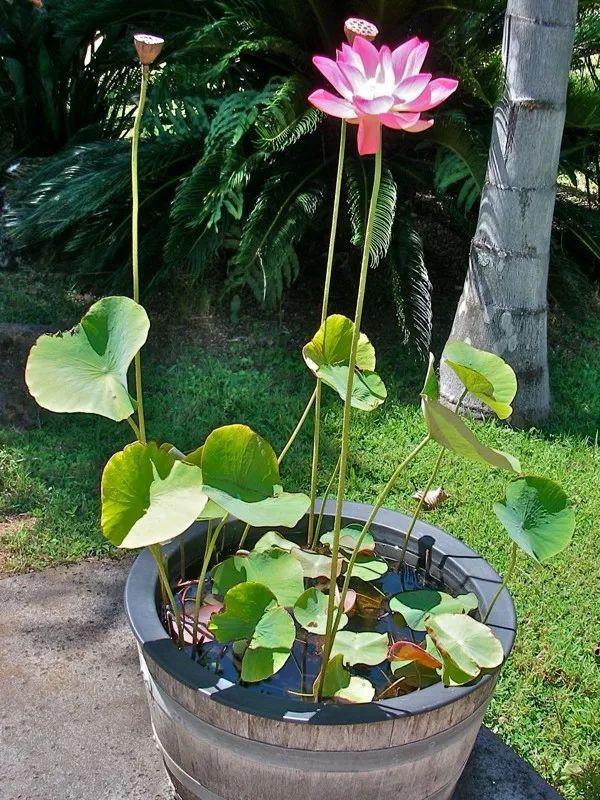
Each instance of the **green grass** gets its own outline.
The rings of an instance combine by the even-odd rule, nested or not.
[[[564,485],[577,511],[577,530],[572,546],[549,566],[539,570],[522,556],[511,587],[518,610],[520,627],[514,653],[503,672],[486,721],[570,800],[591,800],[598,797],[600,665],[594,659],[593,648],[600,640],[598,582],[598,518],[600,514],[600,450],[598,443],[600,380],[600,323],[598,315],[578,324],[563,318],[552,322],[552,369],[555,412],[546,430],[518,431],[489,422],[477,427],[483,441],[519,456],[526,470],[547,474]],[[302,364],[298,349],[311,321],[300,322],[305,331],[287,332],[273,322],[243,321],[236,327],[214,320],[212,325],[186,325],[186,333],[172,327],[167,337],[154,326],[153,344],[144,359],[148,426],[151,434],[187,450],[197,446],[215,425],[245,421],[281,449],[312,390],[311,376]],[[35,526],[6,533],[2,541],[7,570],[37,569],[51,563],[111,552],[98,529],[98,490],[100,469],[110,454],[131,438],[129,428],[103,420],[41,413],[39,426],[26,432],[0,431],[0,520],[22,512],[35,516]],[[416,400],[423,373],[392,340],[381,346],[380,370],[390,389],[388,401],[373,415],[355,413],[348,496],[359,501],[371,502],[400,459],[425,432]],[[426,517],[477,549],[502,573],[510,548],[490,507],[503,496],[507,476],[447,458],[441,477],[451,499]],[[327,390],[324,414],[322,489],[337,457],[341,404]],[[407,509],[414,488],[424,485],[437,452],[431,444],[386,503],[392,508]],[[283,464],[282,473],[286,489],[307,489],[309,430],[304,430]]]

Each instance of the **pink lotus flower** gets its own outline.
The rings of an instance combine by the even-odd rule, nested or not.
[[[314,56],[313,62],[341,96],[321,89],[312,93],[308,99],[314,106],[328,114],[358,125],[358,150],[361,155],[373,154],[379,151],[381,144],[381,124],[394,129],[415,133],[421,132],[433,125],[433,119],[422,119],[420,114],[439,105],[455,91],[459,81],[451,78],[439,78],[432,80],[432,74],[420,72],[430,44],[414,37],[392,51],[385,45],[379,50],[362,36],[356,36],[351,46],[344,43],[336,55],[336,61],[322,56]]]

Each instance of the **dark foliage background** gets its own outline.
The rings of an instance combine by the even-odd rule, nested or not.
[[[322,273],[337,155],[339,123],[308,107],[305,96],[322,81],[310,61],[314,53],[332,54],[342,37],[343,20],[352,13],[374,20],[390,45],[416,34],[431,41],[428,70],[460,78],[459,92],[436,113],[436,125],[422,137],[386,132],[384,176],[371,262],[384,273],[404,332],[420,353],[427,349],[431,325],[430,285],[419,221],[425,216],[464,236],[473,230],[485,169],[493,106],[504,90],[500,52],[505,4],[502,0],[387,0],[331,3],[327,0],[109,0],[46,0],[40,9],[29,0],[0,0],[0,115],[3,161],[11,164],[5,219],[16,246],[40,248],[40,258],[79,273],[81,281],[105,281],[111,289],[125,289],[129,266],[129,141],[139,80],[130,35],[140,29],[165,36],[164,62],[153,72],[141,150],[142,220],[141,254],[144,283],[149,290],[177,277],[237,306],[253,300],[275,309],[301,271],[306,277]],[[581,296],[583,283],[597,269],[600,256],[600,223],[597,212],[600,175],[600,11],[582,0],[572,69],[553,244],[553,294],[562,299]],[[363,234],[371,161],[357,157],[351,129],[345,185],[345,210],[336,265],[339,274],[352,281]]]

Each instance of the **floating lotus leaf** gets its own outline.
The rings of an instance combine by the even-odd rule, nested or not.
[[[264,552],[273,548],[273,547],[290,552],[299,548],[299,545],[295,542],[285,539],[282,535],[275,531],[269,531],[262,536],[261,536],[254,546],[253,550],[257,552]]]
[[[364,581],[372,581],[377,580],[387,573],[389,568],[387,563],[384,559],[377,558],[371,555],[358,555],[352,569],[352,577],[360,579]]]
[[[304,590],[303,571],[300,562],[290,553],[276,549],[266,551],[261,552],[253,551],[247,556],[232,556],[215,567],[212,572],[213,584],[213,591],[218,594],[223,595],[236,585],[243,581],[261,583],[268,587],[276,597],[281,606],[293,606],[297,599]]]
[[[501,358],[495,354],[475,348],[465,342],[451,341],[446,344],[442,358],[455,373],[469,392],[474,395],[495,412],[500,419],[506,419],[511,415],[513,410],[511,404],[517,392],[517,380],[513,369]]]
[[[342,315],[336,314],[328,317],[311,340],[303,347],[303,357],[310,370],[326,384],[335,390],[341,398],[345,399],[352,339],[354,330],[354,322]],[[376,361],[374,349],[366,336],[361,332],[358,344],[351,402],[352,406],[361,410],[370,411],[379,406],[385,400],[387,393],[384,383],[375,372]]]
[[[469,460],[518,473],[521,469],[520,464],[516,458],[504,452],[490,448],[481,443],[458,415],[446,408],[440,403],[425,396],[421,398],[423,412],[430,436],[443,447]]]
[[[247,640],[249,644],[243,653],[241,679],[248,682],[254,682],[266,679],[279,670],[288,659],[295,639],[295,626],[293,620],[286,610],[279,605],[274,594],[264,585],[252,582],[238,584],[228,591],[224,599],[224,610],[212,616],[208,628],[219,642],[226,643]]]
[[[413,630],[420,631],[425,631],[425,620],[428,616],[443,613],[467,613],[477,609],[478,605],[477,597],[472,593],[455,597],[440,591],[428,589],[419,589],[400,593],[391,598],[390,607],[392,611],[401,614],[406,625]]]
[[[325,555],[304,550],[296,543],[288,540],[275,531],[269,531],[261,537],[254,547],[254,551],[263,552],[274,547],[291,553],[301,564],[305,578],[310,578],[329,577],[331,573],[331,558]],[[337,574],[341,574],[342,562],[340,558]]]
[[[442,658],[444,683],[459,685],[477,677],[483,669],[494,669],[502,664],[504,657],[502,645],[486,625],[464,614],[447,613],[428,617],[426,621],[426,630]]]
[[[340,547],[351,552],[353,551],[355,547],[363,528],[362,524],[351,524],[341,529],[339,541]],[[361,554],[368,554],[373,552],[375,548],[375,541],[373,536],[368,530],[363,538],[359,552]],[[320,537],[320,542],[330,548],[332,547],[333,539],[333,531],[324,533]]]
[[[24,376],[30,392],[40,406],[52,411],[69,413],[80,412],[94,413],[116,421],[124,420],[135,412],[135,404],[129,394],[127,382],[127,371],[135,355],[145,343],[149,328],[149,320],[143,307],[126,297],[105,297],[93,305],[78,324],[69,331],[40,337],[30,351]]]
[[[333,695],[335,699],[343,702],[352,703],[367,703],[372,701],[375,696],[375,688],[368,679],[358,676],[351,676],[348,686],[340,689]]]
[[[323,697],[332,697],[338,692],[348,687],[350,683],[350,674],[343,664],[343,656],[341,653],[330,659],[326,667],[323,682],[322,691]]]
[[[537,476],[527,475],[512,482],[507,487],[505,504],[498,503],[494,504],[494,511],[509,535],[526,553],[542,564],[563,550],[571,540],[575,525],[575,515],[569,504],[567,495],[559,485],[549,479]]]
[[[310,587],[297,599],[294,608],[294,615],[298,623],[309,632],[319,635],[325,635],[327,618],[328,598],[325,594],[314,587]],[[339,628],[344,628],[348,621],[348,617],[342,613]]]
[[[435,359],[433,354],[429,353],[428,369],[426,375],[424,384],[421,391],[421,395],[437,401],[439,397],[439,385],[437,376],[435,370]]]
[[[161,451],[155,443],[143,444],[136,441],[111,457],[103,471],[101,488],[102,508],[101,524],[103,533],[107,539],[117,546],[125,548],[136,548],[167,541],[184,532],[194,521],[202,511],[209,499],[203,492],[202,475],[199,468],[174,460],[166,451]]]
[[[237,518],[256,527],[278,525],[294,527],[310,506],[310,499],[304,494],[292,494],[284,492],[279,484],[279,470],[275,453],[265,440],[245,425],[229,425],[214,430],[207,438],[202,451],[201,462],[206,494],[218,505]]]
[[[341,631],[336,634],[331,653],[333,657],[338,654],[342,655],[344,664],[349,665],[362,664],[374,666],[386,660],[388,651],[388,639],[387,634],[367,631],[358,633],[347,631]]]

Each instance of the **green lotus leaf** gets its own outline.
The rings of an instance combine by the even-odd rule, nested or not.
[[[435,358],[433,354],[429,352],[429,362],[424,384],[421,391],[421,395],[437,401],[439,397],[439,385],[437,376],[435,370]]]
[[[258,552],[263,552],[274,547],[289,552],[298,560],[302,567],[305,578],[314,579],[321,577],[329,577],[331,573],[331,558],[325,555],[302,549],[297,543],[288,540],[283,537],[276,531],[269,531],[261,537],[255,545],[254,550]],[[341,573],[342,562],[340,558],[337,574]]]
[[[218,641],[224,643],[248,640],[248,645],[243,654],[241,677],[243,681],[254,682],[266,679],[279,670],[288,659],[295,639],[295,628],[293,620],[286,610],[277,604],[276,596],[264,585],[252,582],[239,584],[228,591],[224,599],[224,610],[212,616],[209,625],[209,629]]]
[[[460,685],[478,676],[482,669],[494,669],[502,664],[504,657],[502,645],[487,626],[465,614],[446,613],[428,617],[425,624],[427,632],[442,658],[444,683]]]
[[[387,573],[389,568],[386,561],[375,557],[371,555],[358,555],[352,569],[352,577],[360,579],[364,581],[372,581],[377,580]]]
[[[203,492],[201,471],[197,467],[175,460],[154,443],[144,444],[137,442],[127,446],[110,458],[103,472],[101,488],[102,508],[101,524],[103,533],[107,539],[117,546],[125,548],[136,548],[167,541],[184,532],[194,521],[202,511],[209,499]]]
[[[440,403],[425,396],[422,400],[422,409],[429,433],[431,438],[447,449],[468,460],[519,473],[521,469],[519,461],[509,454],[488,447],[480,442],[459,416],[446,408]]]
[[[352,339],[354,330],[354,322],[342,315],[336,314],[328,317],[311,340],[303,347],[303,357],[309,369],[327,385],[334,389],[343,400],[345,399]],[[351,403],[353,407],[370,412],[385,400],[387,393],[384,383],[374,372],[376,364],[375,351],[365,334],[361,333],[359,337],[356,360],[356,370],[354,376]]]
[[[458,668],[450,658],[444,659],[442,655],[433,642],[428,634],[425,640],[426,647],[426,651],[442,662],[442,668],[436,670],[436,675],[439,681],[440,677],[445,686],[461,686],[470,683],[477,678],[464,672]]]
[[[271,549],[275,547],[288,552],[291,552],[295,549],[299,549],[299,545],[296,543],[286,539],[282,535],[275,531],[268,531],[257,541],[253,549],[255,552],[263,552]]]
[[[446,344],[442,358],[455,373],[469,392],[478,398],[496,413],[500,419],[506,419],[511,415],[513,410],[511,404],[517,392],[517,380],[513,369],[500,357],[493,353],[477,349],[465,342],[457,341],[451,341]]]
[[[507,487],[505,504],[498,503],[494,504],[494,511],[509,535],[526,553],[538,561],[544,563],[563,550],[571,540],[575,525],[575,516],[566,494],[560,486],[547,478],[530,475],[526,475],[511,482]]]
[[[364,664],[374,666],[386,660],[388,649],[388,638],[385,633],[369,632],[371,631],[357,633],[349,631],[341,631],[336,634],[331,652],[333,657],[341,653],[345,665]]]
[[[416,590],[401,592],[390,599],[390,609],[403,617],[405,624],[413,630],[420,631],[425,631],[425,620],[428,616],[443,613],[467,613],[477,609],[478,605],[477,597],[472,593],[453,597],[446,593],[430,589],[420,589]]]
[[[343,664],[343,655],[340,653],[330,659],[326,667],[323,681],[322,694],[325,697],[334,697],[339,691],[347,688],[350,684],[350,674]]]
[[[297,548],[292,551],[292,555],[299,561],[302,567],[305,578],[314,579],[322,577],[329,578],[331,573],[332,558],[326,555],[317,553]],[[336,575],[340,575],[342,570],[343,560],[339,557]]]
[[[187,455],[177,448],[176,446],[169,443],[163,443],[160,449],[166,452],[174,458],[187,464],[196,465],[199,469],[201,466],[201,458],[203,447],[202,445]],[[207,502],[198,519],[205,520],[221,519],[226,515],[226,510],[208,498]]]
[[[363,528],[362,524],[350,524],[340,530],[339,544],[342,549],[352,552],[355,547]],[[364,536],[361,543],[360,553],[365,554],[372,553],[375,548],[375,541],[373,536],[368,530]],[[333,541],[333,531],[324,533],[320,537],[320,542],[325,545],[331,548]]]
[[[135,403],[128,393],[127,371],[135,355],[146,341],[150,322],[144,308],[129,298],[116,296],[104,298],[92,305],[79,323],[69,331],[40,337],[30,351],[26,367],[25,378],[29,391],[39,405],[51,411],[69,413],[84,412],[97,414],[116,421],[124,420],[135,412]]]
[[[358,676],[351,676],[347,687],[339,689],[333,696],[335,699],[349,703],[367,703],[372,701],[375,696],[375,688],[368,679]]]
[[[202,449],[201,464],[204,480],[206,485],[247,503],[257,502],[273,496],[275,486],[280,483],[277,457],[268,442],[245,425],[226,425],[216,429],[208,436]]]
[[[293,613],[298,623],[309,632],[319,635],[325,635],[326,631],[327,612],[328,604],[328,596],[314,587],[310,587],[298,597],[294,606]],[[344,628],[348,622],[348,618],[346,614],[342,614],[339,627]]]
[[[279,470],[275,453],[265,440],[245,425],[228,425],[214,430],[208,437],[202,449],[201,464],[205,486],[204,490],[213,502],[237,518],[253,526],[264,527],[275,525],[294,527],[308,509],[310,501],[306,495],[283,492],[279,483]]]
[[[260,583],[268,586],[281,606],[293,606],[297,599],[304,590],[303,573],[302,567],[298,560],[291,554],[282,550],[273,549],[263,552],[252,551],[248,556],[236,556],[230,557],[213,569],[213,590],[222,596],[234,586],[244,581]]]
[[[233,587],[247,580],[246,563],[248,557],[240,556],[231,556],[218,564],[211,570],[212,584],[212,593],[223,597]]]

